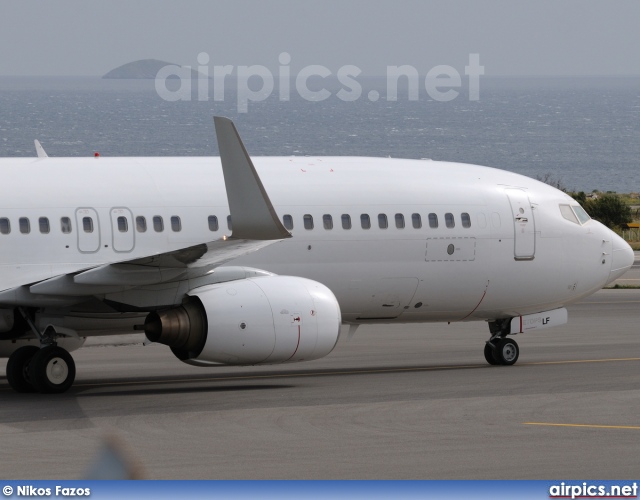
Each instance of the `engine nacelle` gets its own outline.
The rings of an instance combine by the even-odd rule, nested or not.
[[[239,280],[200,287],[189,292],[190,299],[182,306],[158,313],[150,313],[145,322],[145,330],[149,340],[169,345],[178,358],[190,364],[205,364],[214,363],[240,365],[273,364],[318,359],[330,353],[337,343],[341,322],[340,308],[334,295],[327,287],[317,282],[303,278],[283,276],[268,276]]]

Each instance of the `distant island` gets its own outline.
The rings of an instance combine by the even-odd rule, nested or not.
[[[155,79],[160,69],[168,65],[172,65],[181,66],[176,64],[164,61],[153,59],[145,59],[128,63],[111,70],[102,77],[104,79]],[[193,69],[191,69],[191,76],[193,79],[202,78],[208,78],[203,74]],[[174,76],[172,78],[178,78]]]

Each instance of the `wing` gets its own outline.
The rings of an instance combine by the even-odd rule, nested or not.
[[[0,292],[0,304],[42,307],[77,303],[87,296],[106,295],[123,298],[121,294],[143,286],[147,296],[157,291],[163,297],[152,300],[153,305],[171,305],[180,299],[167,290],[179,290],[181,283],[196,281],[201,284],[219,281],[220,275],[245,277],[242,272],[220,273],[214,277],[213,272],[216,268],[232,260],[291,237],[280,221],[237,131],[232,121],[226,118],[214,117],[226,190],[233,222],[232,234],[221,239],[171,251],[158,253],[123,261],[109,263],[72,273],[53,277],[46,280]],[[247,270],[244,274],[254,275],[260,271]]]

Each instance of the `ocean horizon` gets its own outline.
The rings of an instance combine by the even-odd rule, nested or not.
[[[401,79],[397,101],[386,100],[385,78],[365,77],[359,79],[363,89],[361,98],[347,103],[336,96],[341,85],[328,79],[311,82],[314,91],[325,87],[332,96],[319,102],[301,98],[292,84],[288,101],[282,101],[277,88],[264,100],[248,103],[247,113],[239,112],[235,80],[229,79],[223,101],[214,101],[212,83],[207,94],[208,100],[198,99],[196,80],[189,101],[170,102],[160,97],[152,80],[105,80],[98,77],[0,77],[0,157],[35,157],[34,139],[39,139],[49,155],[62,157],[91,156],[97,151],[104,156],[209,156],[218,154],[212,116],[221,114],[234,120],[251,156],[361,156],[430,159],[486,165],[537,178],[550,176],[568,190],[593,191],[640,192],[640,77],[481,77],[479,100],[470,100],[464,80],[457,97],[444,103],[433,99],[422,88],[417,100],[411,100]],[[368,98],[373,89],[381,96],[375,101]]]

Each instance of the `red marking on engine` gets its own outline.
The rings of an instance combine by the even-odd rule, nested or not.
[[[480,300],[473,310],[463,318],[459,321],[461,321],[467,318],[476,311],[482,302],[486,295],[487,291],[486,288]]]
[[[296,354],[299,347],[301,335],[301,328],[299,324],[298,327],[298,339],[295,351],[294,352],[291,356],[291,357],[286,360],[287,361],[291,360],[295,355]]]

